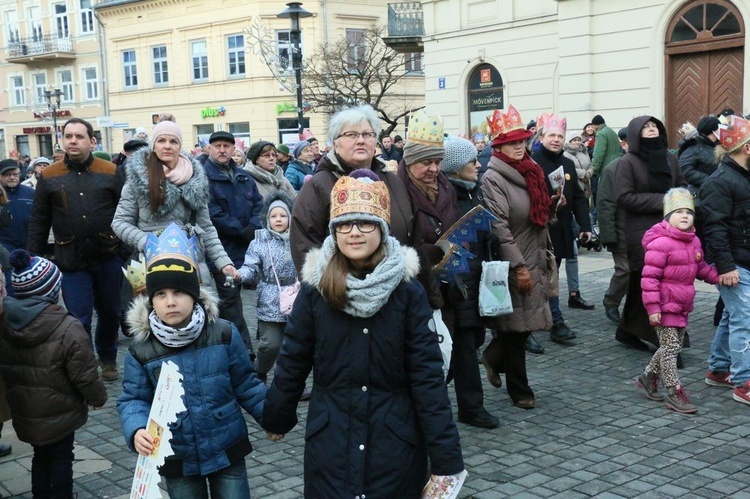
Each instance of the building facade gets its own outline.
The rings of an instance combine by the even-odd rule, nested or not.
[[[41,155],[52,156],[54,144],[60,139],[54,133],[55,120],[59,130],[66,119],[75,116],[90,120],[96,125],[96,118],[104,115],[104,97],[102,63],[100,51],[100,31],[92,7],[92,0],[0,0],[3,51],[0,60],[0,145],[0,157],[6,157],[13,152],[34,157]],[[50,98],[47,94],[55,89],[61,90],[59,108],[55,114],[50,108]],[[52,96],[52,105],[57,108],[56,98]]]
[[[750,112],[750,79],[744,76],[744,68],[750,65],[746,24],[750,18],[750,3],[738,0],[535,0],[485,0],[468,2],[460,0],[422,0],[424,20],[423,33],[411,47],[401,44],[401,50],[414,50],[423,45],[425,64],[426,108],[445,117],[447,131],[467,133],[479,131],[483,117],[493,108],[505,109],[512,103],[527,121],[550,109],[568,117],[569,129],[579,130],[596,114],[602,114],[612,127],[624,127],[634,115],[650,114],[664,120],[670,132],[670,145],[676,144],[678,126],[688,119],[695,123],[701,116],[730,107],[738,114]]]
[[[252,25],[258,21],[267,37],[265,48],[271,48],[282,63],[291,59],[290,20],[276,17],[284,8],[283,3],[274,1],[210,0],[106,0],[96,4],[95,10],[103,26],[112,150],[118,150],[141,125],[150,131],[158,114],[166,112],[174,115],[184,134],[184,149],[190,149],[206,139],[214,131],[225,130],[233,133],[244,148],[259,139],[291,143],[298,141],[298,128],[296,98],[290,83],[295,78],[289,65],[275,76],[259,55],[257,36],[253,37]],[[322,1],[306,3],[303,7],[313,15],[300,20],[303,58],[310,57],[320,44],[346,38],[356,52],[358,36],[371,25],[386,24],[385,1],[360,2]],[[418,106],[424,99],[423,73],[413,70],[413,75],[393,95],[399,99]],[[321,141],[325,140],[326,116],[313,109],[305,112],[303,122]]]

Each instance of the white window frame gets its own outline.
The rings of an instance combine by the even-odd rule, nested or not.
[[[190,43],[191,71],[191,80],[193,81],[200,82],[207,81],[209,77],[208,56],[208,44],[206,39],[199,39],[195,40],[191,40]],[[195,48],[202,44],[203,48],[201,51],[197,52]],[[196,77],[196,70],[200,73]]]
[[[423,74],[424,70],[424,60],[423,53],[414,52],[404,53],[404,64],[405,72],[409,74]]]
[[[47,89],[47,77],[46,72],[40,72],[31,74],[34,87],[34,94],[36,98],[37,103],[42,104],[48,102],[45,96],[45,92]],[[39,80],[41,76],[43,80]]]
[[[41,42],[44,36],[41,19],[41,8],[38,6],[27,7],[28,35],[32,40]]]
[[[345,39],[347,43],[347,58],[346,62],[348,71],[353,72],[357,72],[361,70],[361,65],[366,56],[366,45],[365,47],[366,30],[361,28],[345,28]],[[355,35],[360,39],[358,44],[354,44],[350,42],[350,34]]]
[[[93,14],[93,9],[91,8],[92,0],[79,0],[78,3],[80,10],[80,31],[82,35],[89,35],[95,33],[95,26]]]
[[[83,95],[85,101],[95,101],[99,100],[100,91],[99,86],[98,69],[94,66],[81,68],[82,80],[84,88]],[[94,70],[95,79],[90,79],[88,72]]]
[[[12,107],[24,107],[26,104],[24,75],[14,75],[10,77],[10,82],[9,86],[11,89],[13,98],[12,99]]]
[[[18,14],[16,10],[9,11],[5,11],[4,15],[4,19],[6,26],[5,32],[6,38],[8,45],[16,44],[20,43],[20,39],[18,23]]]
[[[244,44],[246,42],[243,33],[228,35],[226,39],[228,71],[227,75],[230,78],[235,78],[244,77],[246,74],[246,56]],[[241,44],[236,46],[237,38],[241,39]],[[231,47],[233,39],[235,43],[235,47]]]
[[[134,89],[138,89],[137,59],[137,57],[135,49],[129,49],[121,51],[123,72],[123,85],[126,90]]]
[[[57,70],[57,86],[63,93],[61,96],[61,102],[65,102],[70,103],[74,101],[74,97],[73,90],[74,92],[73,79],[73,73],[72,69]],[[66,73],[68,76],[68,81],[65,81],[64,76]]]
[[[70,39],[70,33],[68,17],[67,12],[67,5],[64,3],[56,3],[51,6],[55,14],[55,33],[58,39]],[[62,12],[58,12],[58,7],[62,7]]]
[[[151,47],[152,65],[153,70],[152,77],[153,75],[154,86],[163,86],[168,85],[169,81],[168,56],[168,50],[166,45],[159,45]],[[163,49],[163,56],[159,53],[157,57],[156,51],[162,49]]]
[[[275,34],[276,50],[279,63],[279,67],[287,72],[293,72],[292,64],[293,46],[291,40],[291,30],[276,30]]]

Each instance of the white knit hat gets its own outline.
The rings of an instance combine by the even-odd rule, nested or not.
[[[477,158],[478,152],[475,146],[469,140],[459,137],[448,137],[445,141],[445,152],[443,160],[441,164],[441,171],[446,174],[456,173],[460,170],[468,163]]]

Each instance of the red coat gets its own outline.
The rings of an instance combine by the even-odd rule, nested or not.
[[[641,281],[643,305],[649,315],[661,313],[661,326],[686,327],[688,323],[688,315],[693,309],[695,293],[694,281],[696,277],[711,284],[717,284],[719,280],[716,268],[706,263],[700,241],[693,230],[684,232],[671,226],[667,221],[661,221],[650,228],[645,234],[642,241],[645,252],[645,261]]]

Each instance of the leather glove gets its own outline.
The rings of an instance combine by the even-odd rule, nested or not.
[[[516,287],[519,293],[523,295],[528,296],[531,292],[533,287],[533,283],[531,275],[527,267],[525,266],[520,266],[513,269],[513,271],[516,281]]]
[[[256,228],[251,225],[244,227],[242,235],[245,240],[249,243],[254,239]]]

